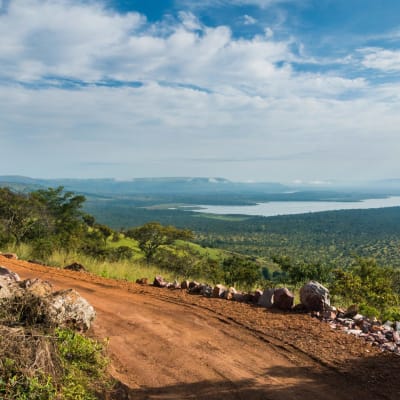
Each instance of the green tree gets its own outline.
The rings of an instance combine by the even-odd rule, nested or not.
[[[233,256],[228,258],[224,260],[222,264],[222,268],[224,273],[224,280],[227,284],[232,286],[239,285],[243,285],[249,287],[253,285],[259,280],[261,276],[260,265],[254,261],[250,259],[237,256]]]
[[[4,241],[13,241],[18,245],[31,232],[33,231],[38,220],[38,209],[37,205],[30,196],[22,194],[15,193],[8,188],[0,188],[0,221],[3,228]]]
[[[160,246],[171,244],[177,240],[193,240],[193,233],[189,230],[178,229],[178,228],[171,226],[164,226],[157,222],[151,222],[137,228],[130,229],[125,233],[127,237],[137,240],[139,248],[143,251],[147,262],[151,260]]]

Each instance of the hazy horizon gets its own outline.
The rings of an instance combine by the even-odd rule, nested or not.
[[[231,0],[167,0],[163,1],[113,0],[0,0],[0,145],[3,151],[0,161],[0,173],[42,177],[97,178],[109,176],[124,180],[137,177],[182,176],[223,177],[238,182],[306,182],[367,181],[400,177],[398,165],[400,113],[400,2],[387,0],[384,5],[373,0]]]

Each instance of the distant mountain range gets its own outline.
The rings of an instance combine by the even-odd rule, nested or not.
[[[395,195],[400,195],[400,179],[396,179],[342,184],[337,182],[328,184],[321,183],[317,184],[309,184],[305,183],[289,185],[273,182],[256,183],[242,182],[235,182],[222,178],[185,177],[169,178],[140,178],[128,180],[108,179],[38,179],[21,176],[0,176],[0,186],[8,186],[18,191],[27,192],[33,190],[62,186],[67,190],[92,196],[135,196],[143,194],[154,196],[174,195],[181,196],[191,195],[196,196],[200,195],[204,196],[211,195],[215,200],[219,197],[227,199],[230,194],[240,195],[255,201],[265,200],[296,200],[323,199],[328,200],[347,199],[348,194],[356,195],[360,198],[367,198],[376,196]]]
[[[37,179],[21,176],[0,176],[0,186],[10,186],[17,190],[29,191],[43,188],[63,186],[67,190],[83,193],[112,195],[121,194],[138,194],[142,193],[151,194],[177,193],[193,194],[200,193],[204,194],[221,193],[282,193],[291,189],[279,183],[247,183],[233,182],[223,178],[192,178],[188,177],[176,178],[141,178],[124,181],[113,179]]]

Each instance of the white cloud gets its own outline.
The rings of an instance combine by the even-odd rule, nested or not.
[[[236,38],[228,26],[208,27],[191,12],[181,12],[178,16],[152,25],[139,13],[120,14],[112,11],[93,1],[82,3],[72,0],[20,0],[11,2],[7,13],[0,15],[0,81],[0,147],[8,149],[0,160],[2,173],[21,173],[20,168],[35,176],[82,176],[81,165],[85,163],[88,176],[112,176],[123,177],[161,175],[219,175],[235,179],[258,179],[287,180],[302,176],[305,180],[344,177],[354,170],[354,159],[364,175],[389,174],[397,167],[400,92],[400,87],[393,85],[373,87],[363,78],[346,78],[333,73],[297,72],[292,61],[302,62],[303,55],[292,48],[298,44],[296,39],[279,40],[270,29],[250,38]],[[74,90],[46,86],[49,76],[94,83]],[[143,82],[143,87],[98,87],[95,82],[108,79]],[[363,62],[376,62],[384,49],[363,52]],[[14,152],[29,149],[15,164]],[[300,163],[287,155],[303,154]],[[227,158],[238,161],[226,163],[217,162]],[[258,2],[265,6],[271,2]]]
[[[243,17],[243,24],[246,25],[253,25],[257,23],[257,19],[256,19],[253,17],[246,14]]]
[[[359,51],[363,56],[362,63],[363,67],[381,70],[387,72],[395,72],[400,71],[400,50],[389,50],[381,48],[366,48]]]

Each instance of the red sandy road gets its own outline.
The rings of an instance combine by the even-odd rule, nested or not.
[[[9,260],[0,256],[0,264],[18,273],[22,278],[37,277],[50,281],[57,288],[76,288],[98,311],[96,320],[91,331],[97,338],[110,338],[109,350],[112,360],[112,375],[126,386],[125,394],[119,393],[115,398],[140,399],[219,399],[225,395],[233,399],[279,399],[284,396],[289,399],[400,399],[400,386],[398,382],[400,358],[394,356],[378,357],[374,350],[355,338],[330,331],[329,327],[304,315],[269,313],[262,309],[243,304],[188,295],[180,291],[172,291],[103,279],[87,274],[49,268],[21,261]]]

